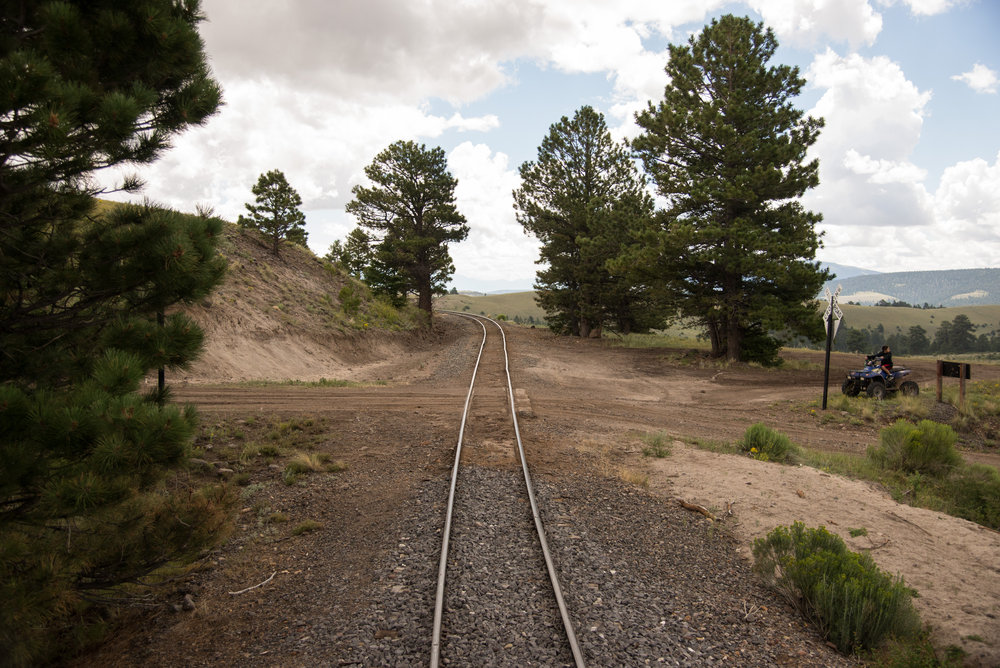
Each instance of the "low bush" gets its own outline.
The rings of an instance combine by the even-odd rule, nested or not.
[[[770,461],[785,462],[793,460],[799,456],[800,448],[785,435],[761,423],[755,423],[747,429],[738,445],[741,451],[749,454],[755,458],[764,461]]]
[[[651,457],[662,458],[669,456],[672,452],[671,447],[671,437],[665,432],[660,432],[645,434],[640,437],[643,442],[646,446],[642,450],[643,455]]]
[[[961,457],[954,447],[957,436],[951,427],[929,420],[922,420],[916,425],[900,419],[894,424],[882,430],[880,434],[880,446],[869,448],[867,457],[881,468],[897,470],[910,473],[919,473],[934,476],[941,476],[951,470],[961,462]]]
[[[343,312],[348,316],[353,317],[357,316],[362,302],[361,295],[356,292],[355,287],[349,282],[343,286],[339,292],[338,297],[340,301]]]
[[[842,539],[823,528],[809,529],[797,521],[790,527],[777,527],[764,538],[755,540],[753,548],[754,570],[813,622],[825,637],[845,653],[874,648],[890,637],[916,638],[920,631],[920,620],[911,602],[915,591],[905,586],[902,578],[894,578],[881,571],[868,554],[859,554],[848,550]]]
[[[943,486],[953,505],[952,514],[994,529],[1000,528],[1000,474],[995,468],[979,464],[971,464],[955,471],[942,482]]]

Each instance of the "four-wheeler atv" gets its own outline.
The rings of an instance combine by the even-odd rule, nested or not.
[[[864,369],[849,372],[842,384],[842,391],[845,395],[853,397],[865,392],[872,398],[880,400],[885,398],[887,394],[898,391],[905,396],[915,396],[919,394],[919,388],[916,382],[902,379],[911,373],[910,369],[900,368],[894,368],[888,376],[880,367],[880,357],[876,355],[868,355],[866,359]]]

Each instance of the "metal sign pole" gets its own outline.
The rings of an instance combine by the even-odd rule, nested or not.
[[[839,322],[843,314],[837,303],[837,299],[843,287],[838,285],[836,291],[832,293],[826,287],[826,295],[829,301],[828,307],[824,315],[824,323],[827,333],[825,353],[824,378],[822,405],[822,410],[827,410],[827,404],[830,364],[830,360],[833,340],[835,337]]]
[[[833,318],[832,309],[828,309],[826,318],[827,332],[825,352],[825,363],[822,408],[823,411],[827,409],[828,388],[829,380],[830,360],[833,337]]]

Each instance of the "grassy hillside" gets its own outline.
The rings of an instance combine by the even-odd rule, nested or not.
[[[842,285],[841,302],[851,301],[862,304],[874,304],[882,300],[888,302],[901,301],[917,305],[929,304],[935,306],[958,307],[962,308],[974,305],[1000,304],[1000,268],[897,272],[856,276],[830,281],[825,285],[832,291],[838,285]]]
[[[543,324],[545,320],[545,312],[535,303],[533,291],[523,292],[489,295],[443,295],[435,300],[434,308],[441,310],[465,311],[473,314],[490,316],[505,315],[509,321],[516,318],[525,323]]]
[[[953,321],[956,315],[965,314],[976,327],[976,336],[1000,328],[1000,305],[983,305],[930,309],[894,307],[859,306],[841,303],[844,315],[840,328],[875,329],[881,324],[886,334],[907,333],[912,326],[923,327],[929,338],[933,337],[942,322]],[[492,316],[503,315],[513,321],[517,315],[523,323],[544,323],[545,313],[534,301],[534,291],[494,295],[444,295],[435,301],[435,309],[462,311]],[[682,338],[694,338],[698,331],[681,327],[672,327],[669,334]],[[822,316],[822,310],[816,314],[818,319]]]
[[[982,305],[933,309],[922,309],[899,307],[887,307],[861,306],[841,304],[844,316],[840,326],[858,329],[876,328],[880,323],[887,334],[897,332],[906,334],[912,326],[921,326],[926,330],[928,337],[932,338],[942,322],[954,320],[955,316],[962,314],[966,315],[976,327],[975,334],[979,335],[1000,328],[1000,305]]]

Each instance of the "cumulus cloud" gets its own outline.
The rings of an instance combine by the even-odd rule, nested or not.
[[[805,198],[809,205],[824,214],[824,230],[841,226],[856,231],[883,226],[930,224],[923,183],[927,172],[909,161],[919,138],[930,94],[921,91],[908,80],[898,65],[884,57],[865,58],[857,54],[841,56],[828,49],[813,60],[806,77],[816,86],[826,90],[809,115],[825,118],[826,125],[812,152],[820,158],[820,187]],[[843,247],[857,246],[865,241],[841,239]]]
[[[827,260],[888,271],[910,270],[920,268],[995,266],[996,229],[1000,229],[1000,154],[992,164],[980,159],[962,162],[945,169],[935,192],[927,191],[927,170],[912,162],[931,96],[910,82],[898,65],[884,57],[840,56],[829,50],[815,58],[809,72],[809,80],[826,91],[809,114],[825,117],[826,126],[813,152],[821,161],[820,187],[805,197],[809,207],[824,214],[825,249],[820,255]]]
[[[971,70],[962,74],[953,76],[952,79],[964,82],[971,88],[978,93],[988,93],[993,94],[997,93],[998,85],[999,81],[997,72],[977,62]]]
[[[924,16],[930,16],[942,13],[968,0],[901,0],[898,3],[907,6],[913,15]],[[881,4],[888,6],[896,5],[898,0],[880,0]]]
[[[882,17],[872,7],[867,0],[752,0],[749,4],[762,16],[766,25],[772,27],[781,42],[802,47],[812,46],[829,40],[848,43],[852,48],[873,43],[882,29]]]
[[[498,277],[532,277],[535,272],[539,245],[535,239],[527,236],[515,218],[512,193],[520,184],[520,178],[516,170],[509,168],[508,157],[502,153],[493,153],[487,145],[462,142],[448,156],[449,169],[458,181],[455,194],[458,209],[467,219],[471,231],[466,241],[451,248],[450,252],[455,263],[457,274],[476,279],[488,279]]]
[[[354,226],[344,207],[373,157],[394,140],[405,139],[433,145],[444,135],[452,145],[448,164],[459,181],[459,205],[472,227],[469,240],[452,248],[459,275],[533,277],[538,246],[515,222],[510,193],[518,184],[503,145],[503,107],[471,113],[470,106],[518,95],[517,66],[530,61],[542,72],[606,76],[608,91],[589,103],[604,110],[617,139],[635,136],[634,112],[660,100],[667,82],[665,42],[682,43],[719,11],[758,12],[783,45],[813,50],[830,43],[846,55],[827,49],[816,56],[806,76],[823,94],[810,114],[827,119],[813,154],[821,159],[821,186],[807,196],[807,206],[825,214],[826,247],[839,253],[892,243],[906,227],[907,249],[899,254],[913,261],[940,246],[939,225],[951,225],[978,235],[998,208],[989,178],[998,183],[996,163],[969,161],[948,168],[935,192],[926,191],[927,168],[913,161],[932,99],[930,90],[920,90],[891,58],[853,53],[859,47],[876,45],[884,23],[880,11],[894,0],[749,0],[735,5],[727,0],[616,0],[423,0],[414,4],[392,0],[297,0],[293,3],[233,0],[202,0],[208,20],[201,28],[213,70],[225,90],[226,106],[206,125],[176,138],[174,150],[156,164],[142,169],[150,198],[189,211],[202,202],[233,221],[241,213],[259,173],[280,168],[303,197],[311,247],[320,253]],[[997,92],[997,73],[980,64],[955,78],[982,92]],[[907,0],[911,14],[938,14],[956,3],[945,0]],[[851,255],[829,259],[851,264]],[[521,113],[532,114],[528,99]]]

